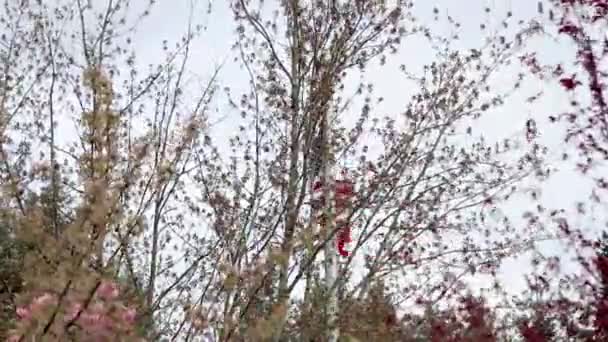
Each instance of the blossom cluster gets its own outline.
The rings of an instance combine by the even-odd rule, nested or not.
[[[135,308],[126,306],[119,301],[120,293],[119,285],[110,281],[100,281],[93,295],[84,299],[75,295],[63,296],[47,291],[33,298],[28,305],[17,307],[16,312],[18,319],[18,325],[9,338],[9,342],[24,341],[26,336],[42,336],[46,334],[61,338],[61,336],[80,336],[89,341],[111,341],[122,340],[126,337],[135,336],[134,329],[137,313]]]

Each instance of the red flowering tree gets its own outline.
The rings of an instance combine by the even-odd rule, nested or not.
[[[573,222],[583,219],[600,227],[605,226],[606,217],[594,217],[591,208],[605,206],[608,182],[605,176],[608,157],[608,104],[606,96],[608,49],[608,0],[557,0],[546,3],[539,2],[539,9],[548,19],[547,31],[554,31],[562,43],[571,48],[572,54],[559,64],[543,65],[534,52],[522,59],[529,68],[530,72],[548,82],[556,82],[569,97],[571,103],[568,109],[558,112],[549,113],[548,120],[557,129],[565,129],[564,142],[565,150],[559,151],[563,165],[573,164],[582,178],[591,180],[593,184],[588,202],[575,202],[572,208],[546,208],[540,203],[543,213],[566,243],[575,251],[577,263],[582,267],[576,275],[562,275],[558,269],[559,260],[549,259],[535,259],[536,266],[545,265],[542,272],[538,266],[533,287],[540,286],[553,293],[553,297],[540,305],[535,305],[533,317],[520,325],[520,332],[527,342],[539,342],[552,341],[556,338],[578,338],[588,341],[605,341],[608,337],[608,322],[605,318],[608,311],[608,303],[602,289],[608,285],[608,265],[606,257],[600,253],[593,236],[583,233],[583,229]],[[548,317],[552,319],[561,333],[556,337],[554,332],[548,333],[546,327]]]

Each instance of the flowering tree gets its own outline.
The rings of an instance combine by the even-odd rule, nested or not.
[[[225,256],[231,280],[247,273],[242,282],[232,281],[213,298],[223,308],[221,321],[222,341],[241,337],[278,340],[294,326],[288,320],[299,312],[293,304],[294,288],[305,286],[301,313],[321,312],[323,329],[308,328],[298,334],[301,340],[333,340],[336,330],[333,296],[338,292],[338,312],[348,312],[354,304],[368,296],[370,286],[377,280],[393,280],[391,291],[404,297],[440,301],[463,285],[462,278],[479,270],[493,271],[505,256],[518,253],[541,233],[533,230],[522,242],[507,223],[500,239],[481,243],[473,237],[491,233],[483,220],[491,208],[509,194],[514,184],[536,172],[542,158],[542,149],[512,151],[513,142],[509,140],[496,149],[466,126],[503,103],[510,89],[494,92],[489,83],[494,73],[508,62],[531,29],[524,27],[511,37],[488,37],[490,43],[483,48],[461,51],[451,45],[446,37],[435,35],[429,27],[416,23],[410,1],[402,1],[392,4],[382,1],[327,2],[287,1],[279,4],[253,1],[233,1],[232,7],[238,27],[236,48],[252,89],[240,96],[226,90],[234,109],[242,116],[238,134],[228,141],[234,157],[227,163],[210,153],[203,166],[204,175],[222,174],[222,182],[211,185],[202,180],[218,236],[227,250]],[[338,164],[347,159],[349,178],[356,188],[349,219],[352,237],[348,255],[344,254],[335,286],[317,286],[321,275],[319,256],[343,230],[339,226],[324,232],[327,225],[315,226],[307,204],[320,162]],[[385,72],[394,67],[416,90],[399,116],[381,117],[375,110],[382,102],[382,94],[375,94],[374,82],[365,79],[367,69],[376,66]],[[418,35],[430,43],[435,59],[417,76],[405,66],[391,65],[391,58],[409,38]],[[261,256],[269,256],[262,268],[266,274],[253,277],[250,264]],[[521,153],[513,164],[501,162],[503,154]],[[364,265],[361,279],[352,278],[354,264]],[[461,145],[455,137],[462,133],[476,142]],[[396,281],[400,273],[409,273],[416,281]],[[460,25],[449,18],[449,25],[457,33]],[[320,133],[330,131],[331,140],[319,139]],[[361,83],[350,81],[361,74]],[[470,208],[480,209],[469,217]]]
[[[608,115],[605,96],[606,75],[604,66],[608,53],[608,37],[606,31],[608,16],[608,2],[603,0],[557,0],[538,3],[538,12],[543,15],[543,26],[547,35],[554,33],[562,46],[573,53],[556,64],[546,64],[539,56],[542,51],[534,51],[521,58],[531,74],[547,82],[558,85],[570,99],[569,109],[548,113],[549,128],[564,132],[562,149],[556,147],[553,152],[560,156],[558,163],[568,166],[572,165],[579,171],[581,179],[589,180],[592,185],[588,201],[574,203],[573,208],[547,208],[543,202],[537,203],[537,212],[528,212],[527,217],[530,224],[546,223],[576,255],[575,261],[581,268],[574,274],[566,274],[559,266],[564,261],[557,257],[545,257],[539,252],[532,261],[535,272],[529,278],[528,284],[530,292],[538,295],[536,300],[524,300],[518,307],[522,310],[530,310],[531,314],[517,324],[520,334],[527,342],[561,341],[567,338],[588,341],[602,341],[608,338],[608,323],[604,318],[608,309],[608,301],[604,289],[607,283],[607,260],[601,251],[595,237],[585,232],[584,225],[591,223],[594,228],[606,226],[606,217],[594,213],[594,208],[604,208],[607,185],[605,178],[605,161],[608,157]],[[532,119],[528,124],[528,131],[536,129],[536,122]],[[538,121],[545,120],[541,117],[535,117]]]
[[[546,216],[564,240],[575,249],[583,274],[571,275],[560,275],[557,259],[538,259],[534,262],[545,264],[543,271],[535,275],[531,287],[553,291],[554,279],[560,279],[560,284],[557,294],[545,303],[535,308],[536,316],[552,317],[561,328],[558,336],[553,332],[548,335],[540,324],[524,324],[522,331],[527,341],[550,341],[554,339],[579,337],[591,341],[600,341],[607,338],[608,325],[604,318],[608,308],[605,294],[602,290],[607,284],[607,260],[598,250],[594,237],[586,235],[579,227],[575,226],[573,218],[592,218],[592,208],[605,206],[607,183],[604,176],[608,151],[608,116],[605,94],[605,84],[606,80],[604,66],[608,53],[608,38],[605,32],[608,16],[608,2],[601,0],[563,0],[550,2],[544,6],[539,1],[539,11],[547,16],[547,29],[556,33],[561,42],[570,47],[572,64],[568,59],[557,64],[545,65],[534,55],[528,55],[525,61],[531,72],[548,82],[559,84],[571,100],[569,108],[563,112],[549,113],[548,120],[557,129],[564,129],[565,151],[559,151],[563,165],[573,162],[583,179],[589,179],[593,185],[588,202],[575,203],[574,208],[547,208]],[[606,217],[599,217],[600,222],[605,222]]]
[[[117,284],[107,281],[99,281],[95,286],[94,296],[80,295],[71,290],[69,295],[46,292],[33,298],[29,304],[17,308],[16,312],[19,318],[17,329],[11,333],[7,341],[28,341],[31,337],[49,335],[55,340],[122,341],[134,341],[139,340],[135,327],[136,309],[127,307],[118,301],[120,295],[120,291]],[[51,321],[48,316],[55,316]]]
[[[13,308],[19,307],[12,317],[19,317],[17,335],[34,339],[60,339],[74,334],[87,341],[92,331],[99,328],[102,340],[117,340],[105,335],[128,329],[125,339],[145,335],[155,341],[159,334],[171,335],[172,324],[155,325],[161,306],[181,307],[181,303],[169,298],[183,288],[202,267],[204,257],[209,251],[197,236],[191,235],[192,244],[179,243],[187,261],[187,269],[178,269],[168,246],[176,243],[167,238],[167,228],[176,229],[173,200],[184,192],[183,176],[190,173],[192,150],[204,135],[204,113],[212,92],[212,87],[194,97],[187,108],[182,103],[185,66],[189,56],[189,45],[202,29],[192,21],[183,39],[174,49],[159,41],[159,53],[167,59],[142,72],[133,46],[134,28],[149,16],[155,1],[130,6],[129,1],[106,2],[60,1],[49,4],[38,2],[6,2],[2,9],[2,42],[0,57],[3,72],[0,95],[0,170],[1,198],[0,215],[10,226],[11,238],[25,245],[26,253],[20,265],[18,293],[7,293]],[[120,301],[103,299],[105,282],[113,279],[129,290],[120,294]],[[133,309],[137,310],[136,330],[123,322],[109,328],[109,322],[118,321],[122,315],[133,316]],[[155,116],[142,118],[151,109]],[[2,293],[13,289],[2,286]]]
[[[165,61],[145,72],[138,66],[131,27],[154,11],[153,1],[134,16],[133,1],[111,0],[102,2],[15,3],[6,5],[4,23],[12,36],[2,48],[3,81],[0,95],[1,213],[13,224],[16,237],[30,246],[23,261],[23,285],[17,298],[14,339],[36,338],[90,340],[168,339],[190,341],[201,338],[224,340],[324,340],[339,333],[357,338],[447,341],[496,341],[506,331],[483,298],[468,294],[463,278],[480,273],[494,274],[504,257],[520,253],[545,232],[535,226],[522,233],[506,219],[495,228],[486,220],[523,179],[544,178],[544,149],[534,143],[531,149],[519,148],[513,139],[491,143],[475,127],[476,121],[502,105],[522,80],[498,89],[490,81],[508,65],[538,26],[513,27],[513,35],[487,37],[487,41],[472,49],[457,47],[460,24],[447,15],[446,21],[455,36],[446,36],[417,21],[412,1],[229,1],[236,31],[235,57],[247,82],[245,89],[223,88],[230,107],[225,112],[239,116],[225,129],[213,129],[210,107],[216,91],[216,71],[203,89],[185,90],[190,49],[203,30],[191,18],[181,42],[173,49],[159,42]],[[346,168],[355,188],[339,225],[317,225],[312,212],[314,182],[331,163]],[[585,173],[593,163],[584,158],[603,155],[600,143],[603,103],[601,81],[591,79],[589,89],[594,95],[593,104],[572,118],[569,139],[579,145]],[[379,112],[384,100],[377,90],[379,82],[366,78],[370,67],[402,76],[412,90],[399,112],[384,118]],[[397,51],[415,37],[429,45],[433,59],[417,73],[396,59]],[[320,286],[322,253],[336,252],[339,248],[341,264],[333,286]],[[388,298],[429,307],[419,330],[411,324],[420,317],[397,319],[395,306]],[[564,20],[559,33],[575,38],[589,76],[598,69],[578,30]],[[584,302],[555,302],[565,309],[551,312],[565,327]],[[535,319],[518,323],[523,338],[533,341],[543,334]],[[583,81],[557,69],[558,81],[568,92],[580,91]],[[561,1],[555,8],[585,6],[601,11],[601,1]],[[368,319],[369,334],[357,324],[376,308],[383,321]],[[63,134],[72,118],[60,117],[65,111],[75,115],[76,134]],[[528,122],[528,134],[519,140],[533,140],[535,124]],[[592,316],[600,316],[602,302],[596,298]],[[452,302],[452,310],[437,308],[444,301]],[[504,24],[517,25],[508,13]],[[297,288],[303,287],[304,298],[296,298]],[[548,316],[546,306],[534,309]],[[562,232],[571,229],[562,219]],[[523,61],[535,66],[530,55]]]

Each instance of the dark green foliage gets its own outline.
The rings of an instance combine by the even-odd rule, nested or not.
[[[6,339],[6,333],[13,325],[15,318],[15,301],[16,295],[22,291],[23,283],[21,275],[22,269],[23,257],[26,250],[25,245],[16,239],[7,219],[0,221],[0,340]]]

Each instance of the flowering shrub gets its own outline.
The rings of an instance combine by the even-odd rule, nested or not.
[[[16,309],[19,320],[18,325],[9,338],[10,342],[27,340],[27,337],[38,337],[49,335],[63,341],[67,337],[78,340],[87,341],[130,341],[139,340],[135,331],[136,309],[125,305],[119,300],[120,294],[119,286],[113,282],[104,280],[97,283],[92,296],[79,296],[75,294],[59,294],[48,291],[36,296],[26,305],[20,306]]]

